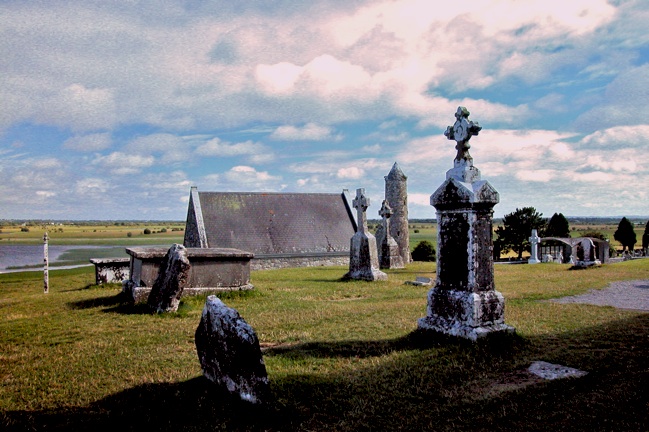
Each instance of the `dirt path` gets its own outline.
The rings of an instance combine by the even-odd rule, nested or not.
[[[599,290],[594,289],[584,294],[575,296],[571,296],[550,300],[559,303],[581,303],[605,306],[612,306],[617,308],[626,309],[639,310],[649,312],[649,280],[635,280],[629,281],[612,282],[607,288]]]

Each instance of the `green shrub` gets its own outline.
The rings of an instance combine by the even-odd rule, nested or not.
[[[436,252],[434,246],[428,240],[423,240],[418,243],[411,254],[413,261],[421,261],[436,262]]]
[[[127,237],[130,237],[128,238],[132,237],[133,233],[132,235],[132,232],[127,232]]]
[[[151,234],[151,230],[149,228],[145,228],[143,232],[146,236],[147,235]]]

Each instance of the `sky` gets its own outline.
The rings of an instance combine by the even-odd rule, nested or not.
[[[121,0],[41,1],[1,0],[0,5],[0,219],[185,220],[190,186],[206,191],[337,193],[364,187],[371,201],[367,218],[378,219],[387,175],[395,161],[408,177],[409,218],[435,218],[429,200],[453,164],[455,143],[443,135],[461,105],[483,129],[470,142],[474,164],[501,195],[495,218],[531,205],[548,218],[555,212],[570,216],[649,216],[649,2],[645,0],[483,0],[477,1],[401,0],[310,0],[224,1]]]

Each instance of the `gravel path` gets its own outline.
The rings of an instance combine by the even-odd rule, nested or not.
[[[633,281],[623,281],[611,283],[607,288],[599,290],[593,289],[586,293],[581,295],[564,297],[550,300],[559,303],[581,303],[605,306],[611,306],[622,309],[628,309],[645,311],[649,312],[649,280],[635,280]]]

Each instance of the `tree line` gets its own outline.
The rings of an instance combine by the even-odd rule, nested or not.
[[[494,240],[494,257],[499,257],[501,253],[515,252],[520,260],[524,251],[530,252],[530,245],[529,238],[534,228],[540,237],[549,237],[566,238],[570,237],[570,229],[569,222],[562,213],[554,213],[550,219],[543,218],[543,214],[536,211],[535,207],[524,207],[502,217],[502,225],[498,226],[495,232],[496,236]],[[637,240],[633,224],[624,216],[620,221],[614,235],[614,239],[623,245],[623,250],[632,251]],[[649,246],[649,222],[648,220],[642,240],[643,250]],[[601,233],[594,231],[582,233],[582,237],[592,237],[607,240]]]

